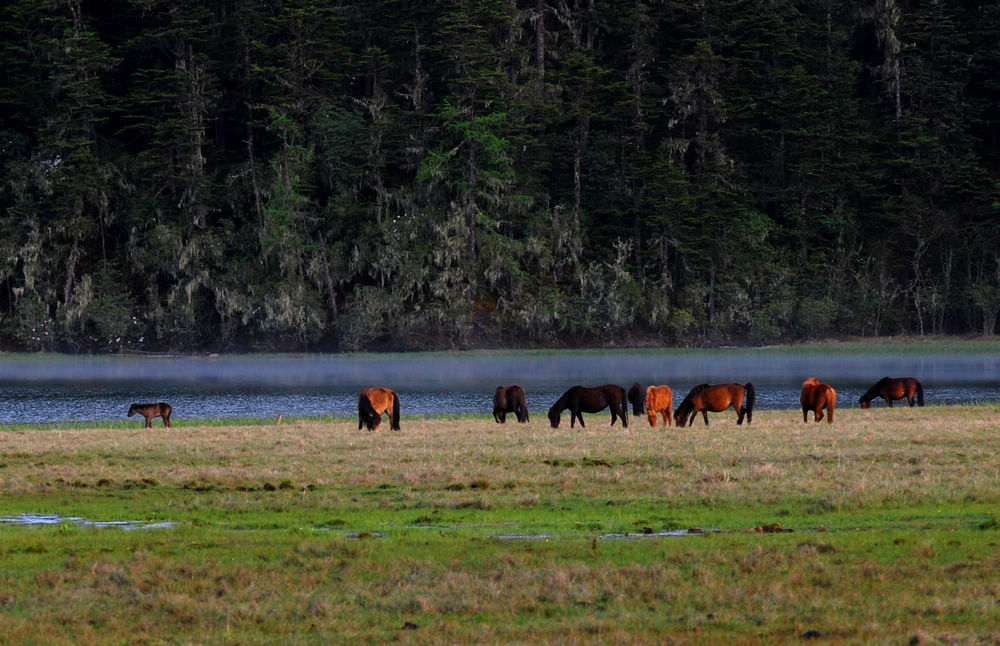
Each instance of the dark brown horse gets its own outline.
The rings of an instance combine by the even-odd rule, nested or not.
[[[860,407],[866,410],[874,398],[881,396],[886,402],[889,407],[893,406],[893,400],[907,398],[910,407],[914,407],[914,399],[916,395],[916,404],[924,406],[924,398],[923,387],[919,381],[911,377],[894,378],[884,377],[868,389],[859,399]]]
[[[130,417],[136,414],[142,415],[145,419],[144,428],[152,428],[152,419],[156,417],[161,417],[165,427],[170,427],[170,417],[172,408],[167,402],[160,402],[158,403],[134,403],[130,405],[127,416]]]
[[[389,412],[391,429],[400,430],[399,420],[400,416],[400,405],[398,396],[391,390],[387,388],[378,387],[364,390],[359,394],[358,402],[359,420],[359,430],[364,426],[371,431],[377,431],[384,412]]]
[[[610,384],[595,387],[574,386],[564,393],[549,409],[548,415],[552,428],[557,428],[560,423],[561,412],[567,409],[571,410],[571,429],[578,419],[584,428],[584,421],[581,413],[597,413],[609,407],[611,411],[611,425],[620,417],[624,427],[628,427],[628,419],[626,403],[626,393],[623,387]]]
[[[813,410],[815,422],[822,421],[824,416],[823,409],[825,408],[828,423],[832,424],[836,400],[836,390],[828,384],[820,384],[817,378],[813,377],[803,381],[800,401],[803,413],[803,421],[808,422],[808,412]]]
[[[493,413],[494,418],[499,424],[504,424],[506,419],[506,414],[511,412],[515,413],[519,423],[525,423],[529,421],[529,416],[526,404],[526,395],[524,389],[516,384],[509,386],[500,386],[496,389],[493,400],[494,404]]]
[[[631,386],[627,392],[627,400],[632,406],[634,416],[641,416],[645,411],[646,406],[645,405],[646,389],[643,389],[640,383],[636,382]]]
[[[692,425],[698,412],[702,413],[706,427],[708,424],[707,411],[718,412],[723,411],[732,406],[738,413],[737,425],[741,425],[745,417],[749,425],[752,421],[752,415],[755,399],[755,390],[753,384],[748,382],[744,385],[732,383],[713,385],[701,384],[692,388],[682,401],[675,413],[675,421],[679,427]],[[744,395],[747,403],[743,405]]]
[[[648,420],[652,428],[656,426],[658,413],[661,413],[663,417],[663,426],[666,427],[672,425],[672,391],[667,385],[649,386],[644,397]]]

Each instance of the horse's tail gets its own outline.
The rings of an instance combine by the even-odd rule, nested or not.
[[[400,403],[398,395],[393,391],[393,399],[390,430],[400,430]]]
[[[917,402],[919,406],[924,406],[924,394],[922,384],[918,381],[914,380],[916,381],[916,386]]]
[[[750,424],[752,421],[752,415],[755,402],[755,388],[751,382],[747,382],[745,385],[745,396],[746,402],[745,406],[747,423]]]
[[[529,422],[529,412],[526,403],[526,398],[523,392],[518,393],[518,400],[516,413],[518,418],[518,423],[525,423]]]

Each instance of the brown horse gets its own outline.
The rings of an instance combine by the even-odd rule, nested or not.
[[[666,427],[672,425],[672,390],[666,385],[648,387],[645,394],[645,406],[648,419],[651,426],[655,428],[657,421],[657,414],[661,413],[663,417],[663,426]]]
[[[675,413],[675,420],[678,426],[692,425],[698,412],[702,413],[706,427],[708,424],[707,411],[718,412],[723,411],[732,406],[738,413],[737,425],[741,425],[745,417],[749,425],[752,421],[752,415],[755,398],[755,390],[753,384],[748,382],[744,385],[732,383],[713,385],[701,384],[692,388],[682,401]],[[742,406],[745,395],[746,404]]]
[[[637,382],[631,386],[627,392],[627,400],[632,406],[634,416],[640,416],[644,413],[646,408],[645,403],[646,390],[642,388],[641,384]]]
[[[165,427],[170,427],[170,417],[172,408],[167,402],[160,402],[158,403],[134,403],[130,405],[127,416],[130,417],[136,414],[142,415],[145,419],[144,428],[152,428],[152,419],[155,417],[161,417]]]
[[[400,405],[398,396],[391,390],[387,388],[378,387],[364,390],[359,394],[358,402],[359,420],[359,431],[364,425],[371,431],[377,431],[381,421],[381,417],[384,412],[389,412],[391,428],[393,430],[400,430],[399,420],[400,416]]]
[[[611,384],[593,387],[574,386],[564,393],[549,409],[548,416],[552,428],[557,428],[560,423],[561,412],[568,408],[571,412],[571,429],[577,419],[583,428],[584,422],[581,412],[596,413],[609,407],[611,411],[611,426],[620,416],[624,427],[628,427],[628,419],[626,403],[626,393],[623,387]]]
[[[509,386],[498,386],[494,394],[494,403],[493,414],[495,421],[504,425],[507,413],[512,412],[516,414],[519,423],[525,423],[529,421],[529,416],[526,404],[526,395],[524,389],[516,384]]]
[[[822,421],[824,414],[821,409],[825,408],[828,423],[832,424],[836,400],[836,390],[828,384],[820,384],[817,378],[813,377],[803,381],[800,401],[802,407],[804,423],[808,421],[808,412],[813,410],[815,422]]]
[[[911,377],[894,378],[884,377],[868,389],[859,399],[860,407],[866,410],[874,398],[881,396],[886,402],[889,407],[893,406],[892,401],[906,397],[910,407],[914,407],[914,395],[918,405],[923,406],[924,400],[923,387],[919,381]]]

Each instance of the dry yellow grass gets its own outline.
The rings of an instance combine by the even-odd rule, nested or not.
[[[757,412],[752,426],[737,426],[731,412],[711,416],[711,427],[653,429],[639,417],[626,429],[607,426],[608,416],[590,416],[585,429],[551,428],[540,414],[526,426],[483,419],[402,419],[402,431],[358,432],[356,421],[302,422],[282,425],[0,432],[0,481],[7,511],[154,515],[181,523],[169,531],[7,529],[0,550],[0,632],[15,643],[103,644],[126,637],[128,643],[662,643],[796,643],[812,630],[826,643],[996,643],[1000,617],[995,507],[1000,500],[1000,457],[995,450],[999,408],[991,407],[838,410],[835,425],[803,423],[798,411]],[[609,531],[664,530],[669,519],[732,531],[678,539],[611,540]],[[793,527],[791,534],[743,533],[758,521]],[[506,540],[496,535],[521,531],[552,536],[549,540]]]
[[[354,421],[306,422],[267,426],[180,427],[146,430],[101,429],[0,432],[5,465],[0,471],[0,485],[8,495],[33,493],[58,484],[122,483],[145,478],[169,489],[197,484],[228,490],[272,483],[332,492],[389,485],[409,496],[469,497],[461,487],[479,483],[485,497],[522,501],[573,498],[653,498],[669,501],[720,502],[731,504],[773,504],[784,501],[815,500],[834,508],[944,500],[996,500],[998,493],[1000,454],[995,449],[998,407],[897,408],[839,411],[835,425],[804,423],[796,411],[760,411],[751,425],[737,426],[731,413],[713,414],[707,428],[699,420],[691,427],[650,428],[643,418],[632,418],[629,428],[609,427],[606,415],[590,416],[585,427],[551,429],[540,414],[527,424],[499,425],[488,419],[404,419],[402,431],[359,432]]]

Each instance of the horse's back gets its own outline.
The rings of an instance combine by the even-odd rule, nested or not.
[[[647,388],[646,395],[646,409],[658,411],[670,408],[672,405],[672,390],[666,385],[652,386]]]
[[[380,387],[373,387],[361,392],[368,400],[374,410],[380,414],[392,408],[396,397],[394,392],[388,388]]]

